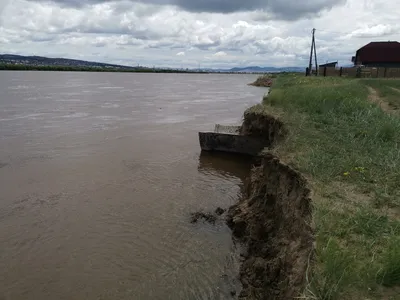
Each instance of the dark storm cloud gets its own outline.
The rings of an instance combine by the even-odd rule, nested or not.
[[[252,11],[258,9],[264,9],[282,17],[289,18],[296,18],[309,13],[317,13],[322,10],[327,8],[331,8],[336,5],[345,2],[345,0],[311,0],[307,1],[291,0],[196,0],[172,0],[170,1],[186,10],[196,12],[212,12],[227,13],[243,11]],[[165,1],[163,0],[155,0],[158,1]]]
[[[330,9],[335,6],[345,3],[347,0],[310,0],[306,1],[292,0],[124,0],[116,0],[116,2],[135,2],[148,3],[160,5],[174,5],[184,10],[191,12],[229,13],[258,10],[264,10],[273,14],[278,18],[287,20],[296,19],[316,14],[325,9]],[[87,5],[111,2],[107,0],[27,0],[34,2],[54,2],[63,5],[77,7],[81,7]]]

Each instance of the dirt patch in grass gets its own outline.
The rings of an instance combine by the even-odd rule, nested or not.
[[[368,87],[369,94],[368,96],[368,100],[380,106],[382,110],[389,113],[393,113],[394,111],[394,110],[389,103],[379,96],[378,91],[371,87]]]
[[[367,86],[373,88],[377,93],[381,100],[389,104],[390,110],[392,112],[398,112],[400,109],[400,80],[392,79],[384,80],[386,79],[364,79],[359,81]]]
[[[393,87],[391,87],[391,89],[399,93],[400,93],[400,89]]]

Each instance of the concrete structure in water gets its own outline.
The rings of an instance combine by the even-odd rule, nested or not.
[[[240,133],[240,126],[227,126],[216,124],[214,132],[199,132],[199,139],[200,145],[202,150],[207,151],[218,151],[242,154],[249,155],[256,155],[266,147],[270,146],[268,140],[258,137],[254,136],[242,135]]]

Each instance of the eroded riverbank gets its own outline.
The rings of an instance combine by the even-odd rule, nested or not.
[[[238,299],[292,299],[300,295],[304,288],[305,284],[306,271],[312,254],[314,238],[311,223],[312,218],[310,192],[306,179],[298,172],[267,151],[277,145],[285,138],[287,131],[284,123],[276,117],[268,114],[259,106],[255,106],[245,111],[243,123],[240,129],[240,134],[263,140],[267,146],[264,151],[253,157],[253,166],[247,177],[247,182],[243,198],[229,208],[226,219],[228,225],[232,231],[235,241],[244,246],[245,251],[241,254],[242,260],[239,274],[242,286]],[[211,223],[215,223],[217,216],[211,212],[206,214],[195,214],[196,218],[202,218]]]
[[[243,287],[239,299],[292,299],[299,296],[304,287],[306,272],[313,247],[313,232],[311,226],[311,214],[310,191],[307,187],[307,183],[303,176],[273,156],[267,154],[259,158],[259,163],[253,167],[247,189],[247,196],[229,209],[227,221],[233,232],[234,237],[246,245],[247,249],[240,271],[240,276]]]
[[[252,109],[264,115],[276,116],[285,126],[287,133],[283,141],[268,149],[253,169],[247,197],[232,208],[231,226],[246,244],[249,251],[241,268],[241,277],[244,288],[241,295],[242,299],[291,299],[296,296],[305,299],[398,299],[400,281],[399,180],[399,136],[400,120],[397,115],[385,110],[375,101],[371,101],[370,85],[380,87],[380,97],[397,101],[398,95],[383,93],[398,85],[398,80],[362,80],[346,78],[310,77],[294,74],[282,74],[277,78],[271,91],[261,104]],[[312,208],[311,212],[310,190],[312,190]]]
[[[229,209],[227,222],[233,232],[234,237],[246,245],[247,250],[240,271],[240,276],[243,287],[239,299],[291,299],[298,296],[303,290],[308,263],[312,252],[314,239],[311,224],[311,208],[310,191],[306,180],[301,174],[266,151],[255,159],[255,163],[250,173],[245,197]],[[267,139],[271,149],[285,138],[287,130],[283,122],[275,117],[267,114],[256,106],[245,112],[241,133]]]

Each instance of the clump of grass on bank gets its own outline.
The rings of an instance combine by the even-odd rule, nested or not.
[[[270,94],[263,101],[264,108],[255,108],[262,113],[278,114],[280,119],[284,122],[289,132],[287,139],[274,149],[275,154],[298,169],[308,177],[313,189],[314,215],[317,245],[315,262],[305,297],[311,299],[399,299],[400,289],[400,117],[386,113],[376,104],[368,101],[368,85],[376,88],[378,84],[384,92],[392,82],[388,80],[377,81],[331,77],[306,77],[298,75],[277,77]]]

